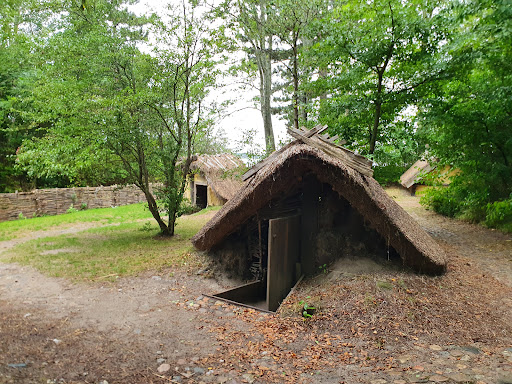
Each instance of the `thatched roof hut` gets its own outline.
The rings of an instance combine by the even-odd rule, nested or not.
[[[447,165],[443,166],[439,166],[436,159],[429,160],[431,161],[421,160],[416,161],[400,178],[400,184],[407,189],[413,194],[422,193],[430,187],[425,183],[426,179],[435,180],[437,185],[448,186],[451,182],[453,177],[459,174],[460,170]]]
[[[421,273],[438,274],[445,272],[446,263],[443,252],[435,241],[419,226],[417,222],[389,197],[380,185],[371,177],[363,175],[347,166],[343,162],[307,145],[296,141],[289,145],[270,163],[263,168],[251,179],[244,186],[192,239],[193,245],[200,250],[210,250],[220,243],[241,225],[264,208],[277,196],[283,195],[298,186],[307,174],[313,174],[322,183],[330,184],[333,190],[348,201],[352,207],[362,215],[365,221],[383,237],[398,253],[406,265]]]
[[[404,265],[418,272],[428,274],[442,274],[446,268],[445,256],[441,248],[383,189],[369,174],[366,163],[344,148],[324,147],[328,140],[318,138],[305,144],[300,139],[290,143],[247,174],[249,178],[242,189],[191,239],[197,249],[210,252],[227,268],[239,274],[250,270],[255,278],[260,279],[256,288],[268,296],[265,309],[274,310],[301,276],[318,272],[318,268],[341,257],[365,253],[390,257],[394,255]],[[349,167],[343,156],[350,156],[353,161]],[[243,286],[244,295],[248,288]],[[336,155],[343,152],[342,157]]]
[[[243,161],[234,155],[225,153],[226,154],[208,155],[198,155],[194,156],[190,167],[192,172],[190,177],[185,196],[191,200],[191,202],[203,208],[207,206],[218,205],[222,205],[228,200],[233,197],[243,184],[236,172],[244,166]]]
[[[421,179],[425,175],[431,172],[436,167],[431,165],[428,161],[424,160],[417,160],[400,178],[400,184],[407,189],[411,187]]]

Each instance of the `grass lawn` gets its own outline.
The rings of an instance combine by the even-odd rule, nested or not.
[[[218,208],[210,208],[192,215],[179,217],[176,229],[176,235],[172,238],[163,238],[158,235],[159,231],[156,223],[141,203],[123,207],[98,209],[67,214],[59,216],[37,218],[4,223],[0,223],[0,230],[10,238],[17,238],[29,234],[31,229],[41,231],[67,227],[72,223],[99,222],[97,227],[75,233],[57,236],[42,237],[24,242],[0,255],[0,261],[33,266],[42,272],[52,276],[65,277],[75,280],[112,280],[119,276],[133,275],[146,270],[159,270],[166,267],[199,266],[202,260],[192,252],[193,248],[189,240],[212,216]]]
[[[109,224],[151,218],[150,212],[144,208],[144,204],[140,203],[113,208],[99,208],[52,216],[37,217],[28,219],[21,219],[10,221],[0,223],[0,241],[4,241],[26,236],[35,231],[46,231],[55,229],[56,227],[65,228],[78,223],[91,223],[96,222],[99,224]]]

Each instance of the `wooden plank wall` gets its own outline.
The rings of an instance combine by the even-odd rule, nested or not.
[[[44,189],[34,190],[30,192],[8,193],[0,194],[0,222],[17,219],[19,218],[20,213],[27,218],[44,215],[55,215],[65,213],[72,205],[79,210],[83,202],[87,205],[87,209],[126,205],[145,201],[145,196],[135,185],[121,186],[114,185],[114,186],[87,187]]]

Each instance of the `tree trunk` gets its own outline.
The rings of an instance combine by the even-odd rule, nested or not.
[[[167,226],[162,219],[158,210],[158,206],[153,196],[149,190],[149,188],[141,188],[146,198],[148,204],[148,208],[154,218],[157,222],[159,226],[162,236],[174,236],[174,227]]]
[[[382,110],[382,89],[383,75],[383,71],[378,71],[378,77],[377,96],[375,100],[375,105],[374,122],[372,131],[370,139],[369,154],[373,154],[375,150],[376,141],[378,134],[380,121]]]
[[[292,67],[293,72],[292,77],[293,75],[293,88],[294,86],[293,95],[293,110],[294,128],[299,130],[299,85],[298,62],[298,56],[297,41],[296,37],[293,46],[293,69]]]
[[[272,38],[265,29],[267,21],[267,11],[266,0],[260,0],[260,26],[259,30],[260,38],[260,52],[255,54],[259,55],[259,60],[257,62],[259,66],[260,80],[260,94],[261,112],[263,120],[266,150],[267,154],[275,151],[275,142],[272,123],[271,103],[272,89],[272,74],[271,55],[273,47],[272,46]]]

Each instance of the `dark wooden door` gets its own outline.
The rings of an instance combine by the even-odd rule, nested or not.
[[[300,259],[300,215],[269,220],[268,255],[267,290],[267,305],[269,310],[273,311],[277,310],[280,304],[290,291],[300,276],[296,276],[296,265]]]

